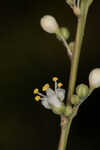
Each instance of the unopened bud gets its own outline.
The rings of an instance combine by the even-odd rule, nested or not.
[[[61,34],[64,38],[65,39],[67,40],[68,39],[70,35],[69,30],[65,27],[61,27],[60,30]]]
[[[71,103],[75,105],[79,104],[80,103],[80,99],[78,95],[73,95],[71,98]]]
[[[97,69],[94,69],[90,72],[89,77],[89,82],[90,88],[99,88],[100,86],[100,68],[95,68]]]
[[[88,95],[89,91],[89,90],[88,86],[84,84],[81,84],[77,86],[76,91],[77,95],[81,98],[86,97]]]
[[[72,106],[69,105],[69,107],[68,105],[65,109],[65,113],[64,111],[65,116],[70,117],[72,115],[73,111]]]
[[[46,15],[42,17],[40,21],[40,24],[44,31],[48,32],[49,33],[55,33],[58,32],[56,31],[60,29],[59,28],[58,24],[56,20],[53,16],[47,15]]]

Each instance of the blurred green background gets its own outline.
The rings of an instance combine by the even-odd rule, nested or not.
[[[51,112],[43,108],[40,103],[36,103],[32,94],[32,90],[36,87],[41,88],[43,84],[47,82],[51,82],[51,78],[55,75],[59,77],[62,82],[64,82],[64,88],[68,89],[67,88],[70,65],[68,58],[66,55],[66,51],[62,44],[52,35],[47,34],[41,29],[40,24],[40,19],[43,15],[48,14],[53,15],[57,20],[61,26],[67,26],[71,32],[71,36],[70,40],[74,39],[76,27],[76,19],[72,13],[71,9],[67,5],[64,0],[22,0],[4,0],[0,2],[0,70],[0,150],[48,150],[56,150],[57,148],[60,132],[59,117],[55,115]],[[68,149],[71,150],[79,149],[84,150],[94,150],[100,147],[99,143],[100,139],[100,123],[99,119],[100,109],[99,107],[100,103],[100,89],[97,89],[80,108],[78,116],[74,120],[72,125],[70,134],[69,138]],[[96,67],[100,67],[100,22],[99,18],[100,12],[100,1],[96,1],[94,0],[94,4],[92,5],[88,16],[83,47],[82,46],[82,50],[79,67],[79,71],[77,84],[82,83],[88,83],[88,77],[89,73],[92,69]]]

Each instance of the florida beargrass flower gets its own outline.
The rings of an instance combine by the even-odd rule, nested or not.
[[[57,83],[58,78],[57,77],[53,77],[52,80],[54,83],[54,90],[49,87],[51,86],[47,83],[42,87],[42,91],[46,93],[44,94],[40,93],[38,89],[36,89],[38,88],[34,89],[33,93],[35,94],[35,100],[37,101],[41,101],[41,103],[46,109],[50,109],[57,114],[59,114],[63,113],[63,112],[65,108],[63,101],[64,101],[65,95],[65,89],[62,88],[63,84],[60,82]]]

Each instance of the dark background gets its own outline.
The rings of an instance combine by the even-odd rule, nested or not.
[[[70,40],[73,40],[74,38],[76,27],[76,19],[72,13],[71,9],[67,6],[64,0],[8,0],[0,1],[0,150],[48,150],[56,150],[60,133],[59,117],[55,115],[50,111],[43,108],[40,103],[36,103],[32,95],[32,90],[36,87],[41,88],[43,84],[47,82],[51,82],[51,77],[57,75],[64,84],[64,88],[68,89],[67,88],[70,65],[67,55],[66,57],[66,51],[62,44],[52,35],[46,33],[41,29],[40,24],[40,19],[43,15],[48,14],[53,15],[57,20],[61,26],[67,26],[71,32],[71,36]],[[78,115],[74,120],[71,129],[68,145],[68,149],[73,150],[77,149],[86,150],[91,150],[100,149],[99,140],[100,142],[100,124],[99,117],[100,111],[99,106],[100,102],[100,89],[97,89],[87,100],[81,107]],[[88,84],[88,77],[89,73],[92,69],[96,67],[100,67],[100,15],[100,1],[96,0],[91,7],[87,20],[84,42],[82,50],[78,73],[78,79],[77,84],[82,83]]]

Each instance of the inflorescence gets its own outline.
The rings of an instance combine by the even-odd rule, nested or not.
[[[53,77],[52,80],[54,83],[54,89],[51,88],[49,84],[50,83],[46,83],[42,88],[42,90],[45,94],[39,92],[39,89],[37,88],[34,89],[33,94],[35,95],[34,99],[37,101],[41,101],[41,103],[46,109],[50,109],[51,110],[55,113],[59,115],[63,114],[64,115],[68,117],[72,115],[74,111],[74,106],[77,107],[75,106],[79,107],[87,98],[92,92],[95,89],[100,87],[100,68],[95,68],[97,69],[92,70],[89,75],[89,87],[83,83],[77,86],[76,89],[76,93],[72,95],[70,102],[71,102],[69,106],[68,104],[67,107],[64,103],[65,95],[65,89],[62,88],[63,84],[60,82],[58,82],[58,77]]]

